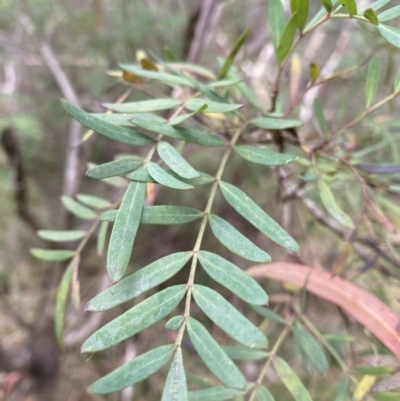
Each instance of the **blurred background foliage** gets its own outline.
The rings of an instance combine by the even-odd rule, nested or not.
[[[137,51],[144,50],[149,54],[201,63],[216,72],[218,65],[217,57],[226,56],[241,32],[249,26],[252,34],[239,58],[241,73],[255,91],[265,110],[269,109],[269,95],[277,70],[267,24],[268,0],[237,1],[141,0],[137,1],[119,0],[0,0],[0,128],[3,144],[0,150],[0,225],[2,234],[0,238],[0,368],[2,354],[11,350],[19,357],[27,350],[34,350],[39,360],[33,372],[24,372],[15,378],[9,373],[0,373],[0,397],[11,400],[52,399],[75,401],[101,399],[86,393],[86,388],[93,380],[120,365],[122,361],[158,344],[168,335],[161,323],[137,337],[134,343],[124,344],[85,360],[79,353],[80,342],[102,321],[110,320],[116,312],[108,312],[105,317],[88,317],[83,310],[84,303],[107,285],[104,278],[105,262],[96,255],[95,242],[85,250],[80,272],[82,306],[77,310],[70,306],[66,313],[67,333],[76,340],[63,354],[55,350],[52,322],[54,299],[63,266],[50,266],[32,259],[29,248],[43,245],[34,232],[39,228],[74,227],[79,224],[66,215],[60,204],[60,196],[68,189],[68,160],[71,122],[56,98],[66,96],[45,54],[49,48],[71,85],[84,110],[101,113],[100,102],[115,102],[127,89],[108,71],[117,69],[119,63],[136,61]],[[364,87],[367,63],[374,54],[380,57],[382,68],[378,99],[390,92],[400,64],[400,51],[387,43],[369,26],[352,21],[332,21],[304,40],[283,75],[277,111],[285,111],[294,94],[308,83],[308,65],[314,63],[331,73],[360,64],[356,71],[319,87],[317,92],[304,97],[300,107],[294,110],[293,115],[307,122],[299,134],[311,144],[318,128],[312,110],[312,101],[317,96],[335,131],[357,116],[364,107]],[[247,164],[244,170],[238,157],[231,160],[227,180],[238,184],[275,218],[286,223],[287,229],[302,245],[301,259],[311,265],[329,269],[343,257],[346,270],[352,271],[357,283],[372,291],[398,313],[399,267],[392,267],[387,260],[375,259],[370,267],[354,253],[343,254],[343,240],[315,219],[301,203],[297,203],[290,217],[285,216],[283,203],[279,202],[279,186],[275,172]],[[398,98],[368,117],[362,123],[346,131],[337,144],[339,156],[352,158],[352,163],[400,164]],[[324,333],[339,334],[331,343],[344,359],[353,358],[355,353],[375,346],[363,329],[326,302],[309,297],[307,315]],[[169,253],[186,249],[195,241],[196,229],[170,226],[160,237],[155,227],[140,228],[132,260],[132,270]],[[332,361],[332,368],[324,379],[303,364],[301,354],[290,341],[283,348],[283,354],[301,373],[306,385],[319,401],[332,400],[339,383],[339,368]],[[349,214],[358,213],[361,203],[361,190],[349,173],[337,167],[333,160],[319,160],[319,167]],[[396,229],[400,229],[400,209],[396,184],[388,193],[385,176],[375,176],[374,198]],[[83,161],[106,162],[129,149],[97,137],[78,150]],[[255,234],[252,228],[226,208],[220,213],[278,261],[288,257],[279,249]],[[206,199],[201,190],[182,194],[167,190],[158,195],[157,202],[186,205],[202,209]],[[119,190],[84,178],[85,164],[80,167],[76,192],[102,195],[114,201],[120,194]],[[158,400],[165,376],[163,371],[135,389],[137,400]],[[218,151],[204,154],[194,150],[190,161],[202,171],[214,172],[218,161]],[[266,285],[271,298],[271,306],[279,311],[293,294],[279,284],[271,282]],[[374,226],[379,238],[396,254],[400,238],[397,232],[388,233],[383,219]],[[202,45],[194,55],[195,30],[206,7],[211,9],[202,33]],[[266,374],[272,383],[271,390],[280,401],[292,399],[271,371]],[[252,361],[242,366],[247,377],[252,380],[258,375],[259,365]],[[309,169],[300,165],[293,168],[305,184],[313,178]],[[364,359],[359,353],[353,364],[373,364],[373,355],[366,353]],[[132,389],[107,399],[126,401],[132,399]],[[12,132],[13,153],[6,152],[6,132]],[[216,250],[218,246],[210,235],[205,241],[207,248]],[[269,333],[271,344],[279,332],[272,324]],[[310,16],[319,9],[319,2],[311,1]],[[388,355],[384,365],[394,368],[395,361]],[[216,326],[212,334],[224,341],[224,336]],[[309,191],[310,198],[318,203],[318,192]],[[138,90],[131,95],[132,100],[144,98]],[[244,268],[243,261],[235,257],[231,260]],[[198,375],[197,360],[193,357],[193,365]],[[300,153],[289,145],[286,151]],[[288,12],[290,2],[282,1]],[[363,341],[354,341],[361,334]],[[224,208],[222,200],[216,207]]]

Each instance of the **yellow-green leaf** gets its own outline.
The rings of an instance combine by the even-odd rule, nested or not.
[[[355,0],[340,0],[340,4],[347,10],[350,15],[357,15],[357,6],[355,2]]]
[[[369,8],[366,10],[365,10],[363,14],[365,18],[373,24],[375,25],[379,25],[379,20],[376,14],[373,9]]]
[[[291,0],[290,2],[292,14],[296,13],[296,18],[297,28],[301,31],[302,31],[307,20],[308,15],[309,1],[310,0]]]

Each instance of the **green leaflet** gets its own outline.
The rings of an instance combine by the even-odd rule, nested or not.
[[[295,128],[300,126],[304,123],[303,122],[299,120],[292,120],[282,119],[267,117],[261,117],[250,120],[250,123],[258,127],[263,129],[274,130],[281,130],[291,128]]]
[[[203,112],[208,108],[207,104],[204,104],[196,110],[190,113],[180,114],[168,121],[168,125],[172,125],[172,126],[181,124],[183,122],[195,115]]]
[[[63,333],[64,331],[64,320],[65,312],[69,289],[70,289],[74,264],[71,262],[65,270],[63,274],[57,291],[54,315],[55,333],[58,345],[62,349],[64,349]]]
[[[253,305],[251,305],[252,309],[258,314],[266,319],[270,320],[276,323],[285,324],[286,324],[286,321],[279,315],[273,311],[265,307]]]
[[[244,159],[251,162],[258,164],[269,166],[275,166],[286,165],[294,161],[298,158],[297,156],[274,152],[256,146],[250,145],[236,145],[234,148],[237,153]]]
[[[151,121],[135,118],[131,120],[133,124],[141,128],[169,137],[187,142],[213,147],[218,147],[226,145],[225,141],[219,138],[204,131],[197,129],[190,128],[176,127],[167,124],[163,124],[155,121]]]
[[[113,282],[119,281],[124,275],[130,259],[136,233],[140,223],[142,210],[145,197],[145,184],[136,182],[131,182],[126,191],[119,209],[118,210],[110,239],[107,258],[107,268],[110,276]]]
[[[261,386],[257,389],[256,394],[256,400],[259,401],[274,401],[274,398],[267,388],[263,387],[265,386]]]
[[[218,344],[208,332],[202,324],[193,318],[189,317],[187,325],[189,336],[194,346],[200,357],[215,376],[223,383],[229,387],[241,389],[244,389],[246,385],[246,380],[238,369],[229,358]]]
[[[216,281],[227,288],[240,298],[249,303],[259,305],[265,305],[268,301],[268,296],[262,288],[256,281],[235,265],[218,255],[205,251],[200,251],[198,257],[201,264],[205,271]]]
[[[189,80],[180,76],[170,74],[156,71],[147,70],[140,68],[136,66],[125,64],[121,64],[120,66],[123,70],[140,77],[157,80],[161,81],[167,84],[175,86],[175,85],[193,87]]]
[[[178,175],[184,178],[190,179],[200,177],[200,174],[181,156],[175,148],[168,143],[163,141],[159,141],[157,145],[157,151],[161,159]]]
[[[102,378],[93,383],[89,388],[89,392],[93,394],[107,394],[112,393],[133,385],[145,379],[163,367],[169,361],[173,354],[175,348],[174,345],[164,345],[139,356],[128,362]]]
[[[333,8],[332,1],[330,0],[319,0],[321,4],[326,10],[328,13],[331,12],[332,8]]]
[[[65,208],[77,217],[81,219],[88,220],[92,220],[97,219],[97,214],[93,211],[85,206],[82,205],[73,199],[67,196],[63,196],[62,195],[61,200]]]
[[[278,244],[292,251],[297,252],[299,251],[299,247],[296,241],[277,223],[270,217],[253,201],[242,191],[238,188],[230,184],[220,181],[220,187],[224,197],[229,204],[241,215],[265,235]]]
[[[318,188],[320,197],[323,204],[328,213],[336,220],[340,223],[346,227],[350,228],[354,228],[353,222],[348,215],[341,210],[337,204],[329,187],[321,178],[318,182]]]
[[[378,16],[379,21],[382,22],[394,19],[400,17],[400,5],[398,5],[382,12]]]
[[[176,174],[171,170],[167,172],[181,181],[193,186],[199,186],[208,184],[214,181],[214,177],[211,176],[206,173],[198,171],[200,175],[200,177],[191,179],[186,179],[181,177]]]
[[[179,315],[172,318],[166,323],[165,327],[167,330],[174,331],[178,331],[182,324],[184,319],[183,315]]]
[[[215,235],[218,240],[230,250],[236,254],[246,259],[256,262],[270,262],[272,257],[254,244],[229,223],[223,219],[215,215],[211,214],[209,217],[210,226],[214,235]]]
[[[334,401],[346,401],[348,392],[349,379],[346,377],[344,377],[340,382]]]
[[[219,71],[217,79],[220,80],[224,78],[225,78],[231,67],[234,63],[235,58],[241,47],[243,46],[247,39],[250,34],[250,29],[246,29],[237,40],[229,54],[226,60]]]
[[[355,0],[340,0],[340,4],[347,10],[350,15],[357,15],[357,6],[355,2]]]
[[[301,31],[302,31],[305,25],[308,16],[309,0],[291,0],[290,5],[291,3],[291,12],[292,14],[296,13],[296,18],[297,28]]]
[[[270,29],[270,33],[273,44],[276,52],[284,30],[286,25],[285,14],[283,6],[280,0],[270,0],[268,3],[268,21]]]
[[[215,387],[194,391],[188,392],[189,401],[221,401],[230,400],[236,397],[240,396],[244,394],[244,392],[239,390],[224,387],[220,386],[221,387]]]
[[[129,120],[135,117],[138,118],[145,119],[162,123],[166,122],[165,118],[164,118],[155,114],[137,113],[110,113],[112,114],[106,113],[90,113],[88,114],[99,119],[106,122],[116,125],[124,127],[132,127],[132,123]]]
[[[276,50],[276,54],[278,63],[281,64],[288,55],[291,49],[293,43],[297,28],[297,12],[295,12],[290,18],[285,27]]]
[[[381,66],[380,57],[376,56],[372,58],[369,64],[368,69],[365,90],[365,102],[366,108],[369,108],[373,101],[376,95],[378,89],[380,76]]]
[[[294,337],[295,341],[298,345],[303,351],[312,364],[320,373],[324,373],[328,368],[328,363],[326,359],[322,348],[319,342],[316,341],[312,335],[300,327],[293,329]]]
[[[167,187],[183,190],[188,189],[195,188],[194,187],[183,182],[175,178],[164,170],[159,166],[153,162],[150,162],[147,168],[149,173],[154,180],[158,183]]]
[[[205,103],[207,106],[206,113],[224,113],[231,112],[243,107],[243,104],[237,104],[223,103],[211,101],[207,99],[201,98],[191,98],[185,102],[185,107],[189,110],[195,111],[202,107]]]
[[[103,199],[99,197],[85,194],[79,194],[78,193],[77,198],[79,201],[87,206],[98,209],[102,209],[107,208],[111,206],[111,203],[107,200]]]
[[[122,175],[129,173],[137,169],[141,166],[143,161],[139,157],[134,156],[130,157],[127,157],[93,167],[89,169],[86,173],[87,176],[96,179],[100,179]]]
[[[357,375],[385,375],[393,373],[395,371],[393,367],[381,366],[365,366],[363,367],[354,368],[353,367],[352,372]]]
[[[376,11],[383,7],[391,1],[393,0],[376,0],[376,1],[363,7],[359,10],[359,14],[363,14],[364,11],[369,8],[374,9],[372,10]]]
[[[97,312],[107,310],[137,297],[143,293],[167,280],[181,270],[183,266],[187,263],[192,256],[192,252],[179,252],[164,257],[150,264],[131,275],[128,276],[109,288],[99,294],[88,302],[85,308],[86,311]]]
[[[182,352],[180,347],[178,347],[175,352],[175,355],[167,377],[166,382],[164,387],[161,401],[188,401],[188,397],[186,381],[186,377],[183,363]]]
[[[200,308],[214,323],[220,327],[230,336],[237,341],[252,348],[263,348],[267,346],[267,340],[263,333],[237,310],[224,298],[215,291],[204,286],[199,285],[195,285],[193,293],[194,298],[197,304]]]
[[[83,238],[86,234],[86,232],[81,230],[67,231],[44,230],[38,230],[37,235],[42,239],[54,242],[64,242],[75,241]]]
[[[327,138],[329,134],[329,128],[321,105],[319,101],[315,97],[313,104],[314,113],[317,119],[320,130],[324,137],[325,138]]]
[[[74,256],[75,252],[76,251],[68,250],[50,250],[34,248],[30,250],[31,254],[36,258],[45,261],[62,261],[70,259]]]
[[[156,182],[151,176],[148,171],[148,165],[144,167],[141,167],[126,175],[126,177],[130,180],[139,182],[148,183],[146,182],[157,183]]]
[[[375,12],[371,8],[367,8],[369,9],[365,10],[364,14],[363,14],[366,19],[370,22],[375,25],[379,25],[379,20]]]
[[[391,44],[398,48],[400,48],[400,29],[382,24],[380,24],[377,28],[382,36]]]
[[[233,360],[248,361],[256,361],[264,359],[268,356],[268,353],[264,351],[242,346],[222,346],[223,351]]]
[[[276,372],[280,379],[296,401],[312,401],[311,397],[301,381],[286,362],[281,358],[276,355],[273,361],[273,365]]]
[[[109,224],[107,221],[103,221],[100,226],[100,227],[97,240],[97,254],[100,256],[102,256],[104,250],[107,234]]]
[[[156,111],[165,110],[171,109],[181,104],[181,101],[176,99],[166,98],[164,99],[154,99],[134,102],[120,103],[115,104],[109,103],[102,103],[102,106],[110,110],[120,113],[144,113]]]
[[[184,297],[186,290],[186,285],[177,285],[165,289],[153,295],[110,322],[94,333],[83,343],[81,352],[93,352],[106,349],[138,333],[162,319],[172,311]]]
[[[400,396],[400,393],[398,392],[381,392],[379,393],[375,393],[373,394],[373,398],[378,401],[398,401]]]
[[[152,139],[131,130],[118,126],[97,118],[81,110],[65,100],[61,98],[61,102],[65,110],[76,120],[86,127],[93,130],[95,132],[116,141],[135,146],[144,146],[153,143]]]

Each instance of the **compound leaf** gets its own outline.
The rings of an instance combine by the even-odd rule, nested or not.
[[[188,189],[192,189],[194,187],[183,182],[175,178],[164,170],[154,162],[150,162],[148,165],[148,171],[152,178],[158,183],[171,188],[183,190]]]
[[[220,187],[224,197],[229,204],[240,214],[264,234],[278,244],[292,251],[297,252],[299,251],[299,247],[296,241],[277,223],[270,217],[253,201],[240,189],[230,184],[220,181]]]
[[[178,175],[184,178],[190,179],[199,177],[200,175],[178,152],[173,146],[168,143],[163,141],[159,141],[157,145],[157,151],[161,159]]]
[[[45,230],[39,230],[37,233],[39,237],[45,240],[55,242],[66,242],[75,241],[83,238],[86,234],[86,232],[81,230],[67,231]]]
[[[199,260],[205,271],[216,281],[227,288],[240,298],[249,303],[259,305],[265,305],[268,301],[268,296],[258,283],[235,265],[218,255],[205,251],[199,251]]]
[[[241,389],[244,389],[246,385],[246,380],[234,363],[229,358],[201,323],[191,317],[189,317],[187,326],[189,335],[193,345],[201,358],[213,374],[223,383],[229,387]]]
[[[152,139],[129,129],[118,126],[105,121],[93,116],[74,106],[70,103],[63,99],[60,100],[65,110],[76,120],[86,127],[104,136],[116,141],[135,146],[144,146],[153,143]]]
[[[136,182],[130,182],[117,213],[110,239],[107,258],[107,267],[110,277],[114,282],[118,281],[123,277],[130,259],[134,241],[140,223],[146,188],[145,184]]]
[[[167,377],[163,392],[161,401],[188,401],[187,387],[186,382],[186,377],[183,363],[182,352],[180,347],[178,347],[175,352],[175,355]]]
[[[174,345],[164,345],[139,356],[128,362],[102,378],[93,383],[89,388],[89,392],[93,394],[107,394],[112,393],[133,385],[145,379],[163,367],[169,361],[173,354],[175,348]]]
[[[204,286],[199,285],[195,285],[193,295],[197,304],[200,308],[214,323],[220,327],[230,336],[237,341],[252,348],[263,348],[267,346],[267,340],[263,333],[228,302],[228,301],[215,291]]]
[[[106,349],[138,333],[162,319],[174,309],[182,299],[186,291],[186,285],[177,285],[165,289],[153,295],[110,322],[94,333],[83,343],[81,352],[93,352]]]
[[[88,302],[85,308],[86,311],[97,312],[107,310],[137,297],[143,293],[167,280],[176,274],[188,261],[192,257],[192,252],[179,252],[164,257],[144,267],[133,274],[128,276],[109,288],[99,294]]]
[[[274,152],[256,146],[250,145],[238,145],[234,147],[234,148],[237,153],[244,159],[251,162],[258,164],[269,166],[275,166],[286,165],[294,161],[298,158],[297,156]]]
[[[127,157],[93,167],[89,169],[86,173],[87,176],[92,178],[99,179],[103,179],[108,177],[112,177],[126,174],[131,172],[137,169],[141,166],[143,161],[139,157],[133,156],[131,157]]]
[[[229,223],[223,219],[215,215],[211,214],[209,218],[210,226],[213,233],[219,241],[234,253],[246,259],[256,262],[270,262],[272,257],[254,244]]]

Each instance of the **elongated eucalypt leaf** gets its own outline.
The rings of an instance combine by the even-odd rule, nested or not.
[[[39,237],[45,240],[55,242],[65,242],[76,241],[83,238],[86,234],[86,232],[81,230],[66,231],[46,230],[39,230],[37,233]]]
[[[110,322],[94,333],[86,340],[82,346],[82,352],[94,352],[108,348],[136,334],[160,320],[170,313],[178,304],[182,299],[186,291],[186,285],[177,285],[165,289],[153,295]]]
[[[370,22],[375,25],[379,25],[379,20],[376,14],[372,8],[367,8],[369,9],[365,10],[363,14],[366,19]]]
[[[169,371],[163,391],[162,397],[161,401],[188,401],[188,395],[186,381],[186,377],[183,362],[181,347],[178,346],[176,349],[172,364]]]
[[[274,130],[280,130],[299,127],[304,123],[299,120],[291,120],[283,119],[268,117],[259,117],[251,120],[250,119],[250,123],[258,127],[263,129]]]
[[[301,31],[302,31],[305,25],[308,16],[309,0],[291,0],[290,5],[291,3],[291,10],[292,14],[296,13],[296,18],[297,28]]]
[[[239,345],[235,346],[223,346],[221,347],[228,356],[230,358],[233,360],[246,361],[256,361],[261,360],[267,358],[268,354],[266,351],[251,348]]]
[[[188,394],[189,401],[220,401],[231,400],[242,395],[244,395],[244,391],[226,387],[220,386],[217,387],[213,387],[194,391],[190,391]]]
[[[275,51],[277,50],[279,43],[286,25],[285,14],[283,6],[281,0],[270,0],[268,3],[268,21],[270,29],[270,33],[272,41]]]
[[[157,151],[161,159],[178,175],[184,178],[190,179],[200,177],[200,174],[183,158],[173,146],[168,143],[163,141],[159,141],[157,145]]]
[[[45,261],[64,261],[70,259],[75,255],[75,251],[69,250],[50,250],[34,248],[30,250],[31,254],[36,258]]]
[[[107,310],[137,297],[143,293],[167,280],[176,274],[188,262],[192,255],[192,252],[179,252],[164,257],[150,264],[131,275],[123,279],[111,287],[102,292],[88,302],[85,308],[86,311],[97,312]]]
[[[117,213],[110,239],[107,258],[107,266],[108,272],[113,282],[119,281],[124,275],[130,259],[134,241],[141,219],[142,210],[145,197],[145,183],[131,182],[128,187]]]
[[[61,200],[65,208],[78,218],[86,220],[93,220],[97,218],[97,214],[94,211],[83,205],[71,198],[67,196],[63,196],[62,195]]]
[[[380,58],[378,56],[374,56],[370,62],[368,68],[366,83],[365,90],[365,102],[366,108],[370,107],[376,95],[378,89],[380,76],[381,66]]]
[[[179,105],[181,101],[177,99],[166,98],[164,99],[155,99],[133,102],[119,103],[115,104],[109,103],[103,103],[102,106],[108,109],[118,113],[144,113],[156,111],[165,110],[171,109]]]
[[[234,148],[237,153],[244,159],[251,162],[258,164],[269,166],[275,166],[286,165],[293,162],[293,161],[297,160],[297,156],[274,152],[256,146],[250,145],[236,145]]]
[[[340,0],[340,3],[346,10],[350,15],[357,15],[357,6],[355,0]]]
[[[65,100],[61,98],[61,102],[65,110],[76,120],[86,127],[104,136],[116,141],[135,146],[144,146],[153,143],[152,139],[132,130],[115,125],[97,118],[81,110]]]
[[[137,169],[141,166],[143,161],[139,157],[134,156],[123,158],[110,162],[90,168],[86,173],[88,177],[97,179],[101,179],[127,174]]]
[[[190,316],[187,325],[189,336],[194,346],[200,357],[215,376],[224,384],[229,387],[240,389],[244,389],[246,385],[246,380],[237,367],[208,332],[202,324]]]
[[[64,272],[62,277],[57,291],[55,307],[54,315],[54,319],[55,331],[57,342],[60,348],[64,349],[63,333],[64,331],[64,319],[66,306],[68,297],[68,293],[71,285],[73,269],[74,264],[71,262],[67,267]]]
[[[229,223],[223,219],[215,215],[211,214],[209,218],[210,226],[214,235],[216,236],[218,240],[234,253],[248,260],[261,263],[270,262],[272,257],[254,244]]]
[[[167,187],[183,190],[189,189],[193,189],[194,187],[179,180],[175,178],[169,174],[154,162],[150,162],[147,167],[149,173],[154,180],[158,183]]]
[[[273,360],[273,365],[276,372],[280,379],[296,401],[312,401],[311,397],[307,390],[299,378],[290,367],[285,360],[277,356]]]
[[[329,14],[332,11],[333,5],[331,0],[319,0],[321,4],[325,9]]]
[[[265,348],[268,343],[267,339],[262,332],[247,319],[224,298],[215,291],[204,286],[199,285],[195,285],[193,294],[196,302],[200,308],[214,323],[220,327],[230,336],[237,341],[252,348]]]
[[[285,27],[281,37],[276,51],[277,60],[280,65],[288,55],[291,49],[293,43],[297,28],[297,12],[294,12],[290,18]]]
[[[354,225],[350,217],[344,212],[340,208],[337,204],[329,187],[327,183],[320,178],[318,181],[318,187],[319,193],[322,203],[329,214],[336,220],[344,226],[350,228],[354,228]]]
[[[173,355],[174,349],[175,349],[174,345],[164,345],[139,356],[128,362],[107,375],[101,378],[92,384],[89,389],[89,393],[101,395],[108,394],[119,391],[125,388],[133,385],[145,379],[166,365]]]
[[[400,5],[398,5],[396,6],[384,11],[378,15],[379,21],[382,22],[387,21],[400,17]]]
[[[299,247],[296,241],[277,223],[270,217],[252,200],[240,189],[228,183],[221,181],[220,186],[225,200],[241,215],[259,230],[273,241],[282,246],[292,251],[297,252],[299,251]]]
[[[230,52],[226,60],[219,71],[217,79],[219,80],[224,79],[233,64],[237,54],[242,46],[243,46],[247,39],[250,34],[250,29],[246,29],[241,35],[236,42]]]
[[[320,343],[316,341],[312,335],[300,327],[296,327],[293,331],[295,341],[305,354],[312,364],[319,372],[323,374],[328,368],[328,363]]]
[[[274,398],[267,388],[263,387],[265,386],[261,386],[257,389],[256,394],[256,401],[275,401]]]
[[[268,303],[268,297],[266,293],[256,281],[235,265],[220,256],[210,252],[204,251],[200,251],[198,256],[201,264],[208,274],[216,281],[230,290],[240,298],[249,303],[259,305],[264,305]]]
[[[395,47],[400,48],[400,29],[391,26],[385,25],[381,23],[378,27],[378,29],[380,33],[384,38],[386,40]]]
[[[77,199],[83,204],[90,207],[97,209],[103,209],[107,208],[111,206],[111,203],[107,200],[96,196],[84,194],[77,194]]]
[[[174,331],[178,331],[182,324],[184,320],[184,319],[183,315],[179,315],[172,318],[166,323],[165,327],[167,330]]]
[[[205,104],[208,106],[205,110],[208,113],[224,113],[231,112],[237,110],[243,106],[243,104],[234,104],[217,102],[202,98],[190,98],[185,103],[185,107],[189,110],[193,111],[197,110]]]
[[[216,136],[201,130],[192,128],[175,127],[170,125],[161,123],[154,121],[149,121],[144,119],[138,118],[132,118],[131,123],[139,127],[165,136],[184,141],[206,146],[214,147],[218,147],[226,145],[225,141]]]
[[[314,113],[317,119],[320,130],[324,137],[325,138],[327,138],[329,134],[329,127],[327,122],[321,105],[318,99],[314,99],[313,105]]]

